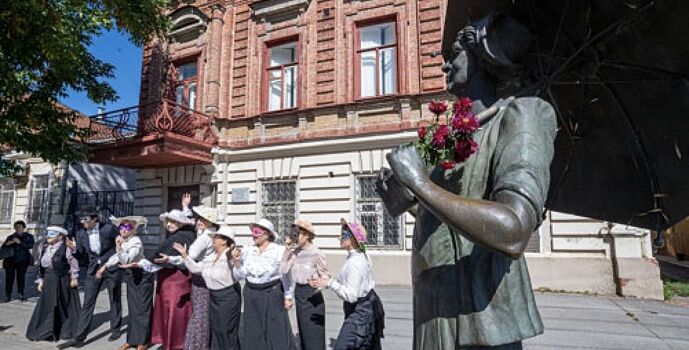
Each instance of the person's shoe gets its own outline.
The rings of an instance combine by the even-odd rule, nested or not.
[[[27,301],[27,299],[24,295],[20,295],[20,301],[22,302]]]
[[[76,348],[80,348],[84,346],[84,342],[79,340],[70,340],[58,345],[57,348],[60,349],[65,349],[73,347]]]
[[[114,341],[120,338],[121,334],[121,331],[118,329],[114,329],[116,330],[112,330],[111,333],[110,338],[109,336],[108,341]]]
[[[6,303],[11,301],[11,297],[7,297],[7,296],[0,301],[2,303]]]
[[[118,348],[118,350],[126,350],[132,347],[129,343],[125,343],[125,344]]]

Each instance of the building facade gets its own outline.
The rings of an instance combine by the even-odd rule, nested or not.
[[[317,232],[316,244],[324,249],[334,271],[344,259],[337,238],[340,218],[359,221],[368,229],[376,282],[387,284],[410,284],[410,250],[414,221],[409,214],[396,219],[387,214],[373,187],[379,170],[387,165],[385,155],[396,146],[415,139],[417,126],[429,122],[428,103],[434,99],[448,99],[440,55],[446,0],[319,0],[199,1],[179,2],[168,12],[173,24],[169,41],[153,40],[144,49],[140,106],[99,116],[96,121],[113,126],[119,121],[130,126],[94,141],[92,161],[138,169],[135,190],[135,213],[150,217],[144,241],[152,248],[164,235],[156,215],[179,205],[182,193],[191,192],[195,202],[220,208],[228,225],[236,230],[240,244],[251,244],[249,224],[263,216],[273,221],[282,234],[296,216],[313,222]],[[529,244],[527,258],[535,288],[662,298],[658,268],[651,254],[650,232],[550,211]]]

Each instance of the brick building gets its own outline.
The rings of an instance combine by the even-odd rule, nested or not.
[[[372,189],[378,169],[386,165],[385,155],[393,147],[416,138],[416,127],[429,115],[425,106],[433,99],[447,99],[441,57],[432,55],[441,48],[446,0],[317,0],[199,1],[176,2],[169,14],[173,24],[170,42],[152,41],[145,47],[139,106],[97,117],[100,122],[130,125],[107,138],[93,141],[93,161],[138,169],[135,212],[150,217],[145,240],[150,246],[159,242],[163,232],[156,215],[177,205],[183,192],[192,192],[196,201],[220,208],[243,244],[250,244],[248,224],[260,217],[268,217],[283,232],[296,216],[312,221],[318,234],[316,244],[325,249],[330,263],[336,271],[344,257],[337,239],[340,217],[362,222],[370,233],[374,273],[379,283],[410,284],[410,249],[413,226],[413,217],[391,218]],[[558,213],[551,213],[530,243],[528,256],[535,287],[658,297],[660,285],[657,266],[652,261],[649,232]]]

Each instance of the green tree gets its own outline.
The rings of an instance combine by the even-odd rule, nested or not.
[[[118,100],[113,88],[103,80],[113,77],[113,66],[96,58],[87,51],[93,37],[106,31],[115,29],[126,34],[133,43],[140,46],[156,35],[163,36],[166,32],[168,21],[164,14],[169,0],[0,0],[0,145],[22,152],[33,154],[53,163],[65,160],[85,160],[85,149],[77,140],[84,135],[84,130],[77,129],[74,123],[79,114],[59,106],[57,101],[65,96],[68,89],[85,92],[92,101],[98,104]],[[0,159],[0,174],[8,175],[17,170],[16,164],[6,159]]]

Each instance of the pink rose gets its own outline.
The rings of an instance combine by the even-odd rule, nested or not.
[[[464,115],[455,115],[452,120],[451,123],[454,130],[459,133],[463,133],[468,134],[476,132],[479,128],[479,122],[477,117],[473,113],[469,112]]]
[[[417,129],[417,132],[419,139],[424,140],[426,136],[428,131],[427,127],[423,126]]]
[[[446,112],[448,107],[447,103],[443,101],[437,101],[433,100],[435,101],[430,102],[428,107],[430,111],[436,115],[438,115],[442,114]]]
[[[472,155],[478,151],[478,144],[472,139],[466,139],[462,138],[456,142],[455,149],[455,159],[457,162],[461,162],[465,161]]]
[[[437,129],[435,131],[432,138],[432,145],[438,148],[443,148],[446,146],[447,140],[450,134],[450,128],[446,125],[439,125]]]

